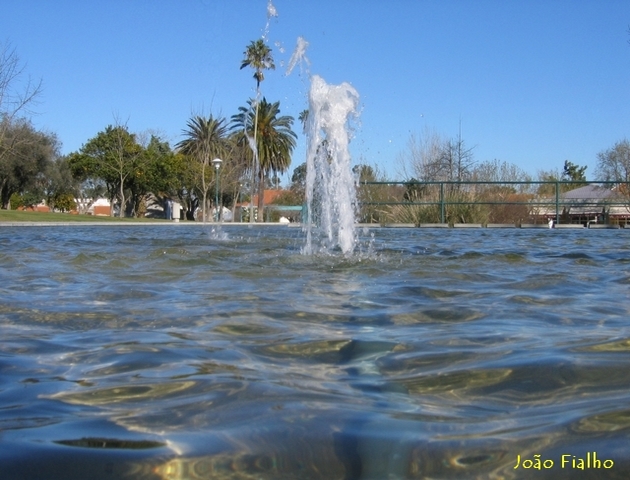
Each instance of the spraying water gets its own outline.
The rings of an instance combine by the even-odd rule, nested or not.
[[[290,75],[293,70],[298,63],[302,63],[306,64],[307,70],[310,66],[310,63],[306,56],[306,50],[310,44],[302,37],[298,37],[296,47],[289,61],[286,72],[286,76]]]
[[[273,5],[272,0],[268,0],[267,5],[267,20],[264,31],[262,36],[263,40],[267,41],[271,22],[272,18],[278,18],[277,8]]]
[[[351,254],[355,245],[355,234],[354,230],[356,198],[355,181],[351,168],[351,157],[349,151],[350,136],[348,125],[349,119],[358,115],[357,111],[359,99],[358,93],[352,86],[345,82],[339,85],[329,85],[320,77],[316,75],[311,78],[309,101],[306,195],[309,218],[307,224],[307,252],[312,249],[312,224],[316,221],[324,236],[327,248],[338,246],[344,254]]]
[[[329,249],[339,247],[344,254],[350,254],[354,249],[356,241],[355,236],[356,199],[355,180],[351,168],[351,157],[349,151],[350,135],[349,120],[358,117],[359,94],[351,85],[345,82],[339,85],[329,85],[319,75],[310,75],[309,105],[306,134],[308,139],[306,187],[307,215],[305,227],[307,237],[305,249],[305,253],[312,253],[313,233],[314,224],[318,226],[323,236],[323,247]],[[305,55],[309,43],[300,37],[295,50],[289,62],[287,74],[291,72],[297,63],[301,61],[309,65]]]

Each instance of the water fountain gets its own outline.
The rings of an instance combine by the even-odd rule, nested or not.
[[[349,151],[350,136],[347,124],[350,117],[357,114],[359,96],[355,89],[347,83],[336,85],[329,85],[320,77],[316,75],[311,78],[311,86],[309,94],[309,107],[306,194],[309,217],[307,224],[307,249],[311,249],[311,232],[314,219],[316,220],[324,235],[327,247],[339,247],[345,255],[351,253],[355,245],[355,235],[354,230],[356,197],[354,177],[351,170],[351,157]]]
[[[319,75],[310,75],[309,106],[306,132],[308,137],[306,191],[307,211],[305,229],[307,237],[304,253],[313,253],[313,229],[316,224],[321,233],[324,249],[340,248],[345,256],[353,252],[356,241],[355,237],[356,199],[355,180],[351,168],[351,157],[349,150],[351,131],[349,121],[358,116],[359,93],[347,82],[337,85],[329,85]],[[289,62],[288,74],[300,60],[308,64],[305,54],[308,43],[300,36],[295,50]]]

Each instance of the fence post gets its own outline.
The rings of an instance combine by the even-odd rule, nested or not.
[[[559,212],[559,181],[556,180],[555,185],[555,203],[556,221],[556,225],[560,224],[559,219],[560,221]]]
[[[440,196],[441,216],[441,224],[445,223],[445,214],[444,193],[444,182],[440,182]]]

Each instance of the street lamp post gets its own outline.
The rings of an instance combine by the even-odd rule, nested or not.
[[[219,202],[219,172],[222,162],[222,160],[216,157],[212,162],[215,168],[216,173],[215,186],[215,211],[214,220],[215,222],[219,221],[220,217]]]

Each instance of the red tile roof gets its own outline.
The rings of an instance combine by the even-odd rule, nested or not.
[[[264,205],[268,205],[273,203],[277,198],[285,192],[285,190],[279,189],[274,189],[270,190],[264,190],[263,197]],[[253,196],[252,202],[255,206],[258,205],[258,196],[257,194]],[[249,202],[243,202],[237,205],[238,206],[249,205]]]

